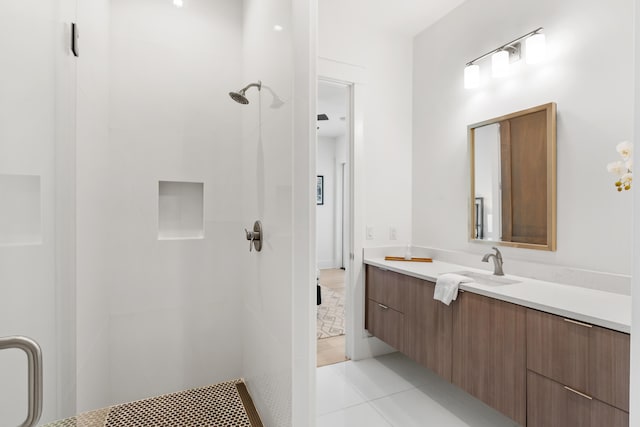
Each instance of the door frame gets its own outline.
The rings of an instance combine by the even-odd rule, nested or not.
[[[349,244],[349,263],[345,280],[345,335],[345,355],[352,360],[359,360],[389,353],[390,347],[380,340],[370,335],[364,326],[365,310],[365,267],[363,261],[366,225],[365,218],[365,191],[366,187],[365,162],[365,136],[364,131],[366,98],[368,93],[366,68],[355,64],[351,64],[324,57],[318,57],[317,65],[318,69],[317,76],[318,80],[343,84],[350,87],[350,111],[349,182],[348,212],[350,228],[347,239]]]
[[[328,58],[318,57],[318,81],[322,81],[341,84],[347,86],[349,93],[349,125],[348,168],[349,172],[348,181],[348,195],[345,199],[348,225],[345,237],[348,243],[349,261],[345,278],[345,356],[350,359],[356,360],[372,356],[367,343],[369,336],[364,327],[364,281],[363,248],[365,224],[364,219],[364,106],[364,95],[366,83],[366,71],[364,67],[333,60]]]

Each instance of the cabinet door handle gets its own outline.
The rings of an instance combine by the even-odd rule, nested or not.
[[[592,397],[578,391],[571,388],[567,386],[564,386],[565,389],[573,393],[590,400],[594,400],[593,399]]]
[[[581,326],[589,328],[592,328],[592,325],[584,323],[569,319],[564,318],[564,321]]]
[[[386,310],[389,308],[388,306],[378,303],[378,305],[381,309]]]

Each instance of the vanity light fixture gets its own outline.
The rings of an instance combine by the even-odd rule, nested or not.
[[[491,58],[492,68],[492,75],[494,78],[498,78],[507,76],[509,72],[510,61],[509,56],[509,52],[506,50],[501,50],[492,54]]]
[[[478,65],[474,64],[470,64],[465,67],[464,75],[464,79],[465,89],[469,89],[478,87],[480,83],[480,70]]]
[[[526,39],[526,62],[529,64],[535,64],[541,62],[545,58],[546,54],[546,41],[545,34],[541,33],[537,33]]]
[[[522,41],[526,41],[526,47],[527,63],[532,64],[540,61],[544,58],[546,51],[546,41],[545,36],[542,32],[544,27],[540,27],[532,31],[484,54],[466,64],[464,75],[464,86],[468,89],[478,87],[480,83],[480,72],[478,63],[491,55],[492,69],[492,76],[496,78],[508,75],[511,63],[515,62],[521,59]]]

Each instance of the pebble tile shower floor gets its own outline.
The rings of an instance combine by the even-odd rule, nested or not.
[[[82,414],[74,417],[48,424],[41,427],[263,427],[242,380],[234,380],[214,385],[169,394],[114,406]]]

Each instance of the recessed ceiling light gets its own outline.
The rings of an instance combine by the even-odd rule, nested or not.
[[[179,8],[183,7],[184,3],[183,4],[183,0],[173,0],[173,4],[178,8]]]
[[[280,25],[275,24],[273,28],[275,32],[276,31],[279,32],[283,30],[283,27]]]

